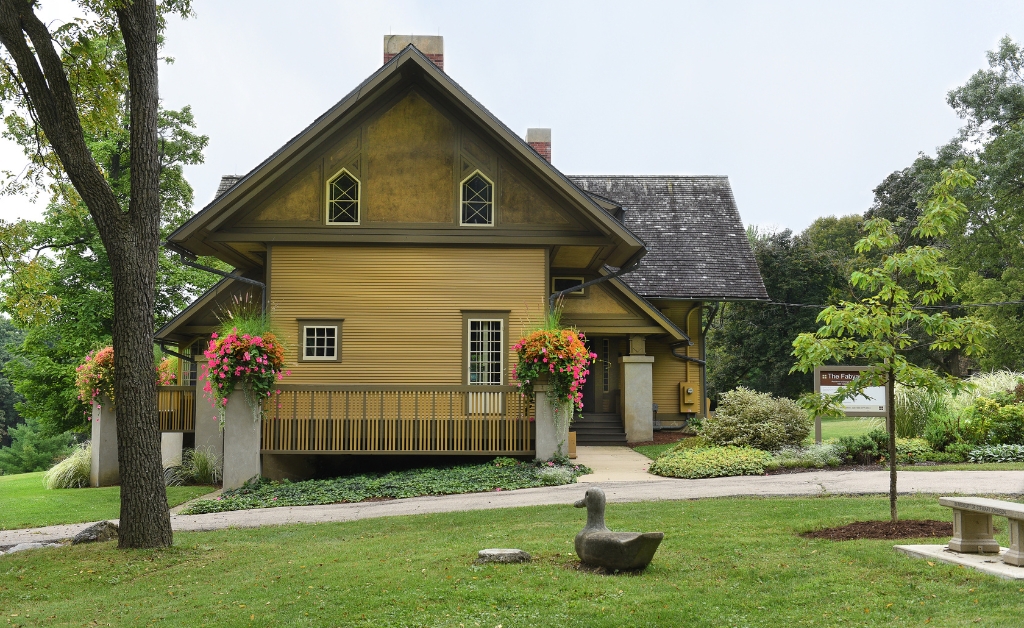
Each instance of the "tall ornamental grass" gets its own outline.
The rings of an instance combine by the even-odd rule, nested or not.
[[[958,393],[947,392],[935,394],[919,388],[910,388],[896,384],[894,404],[897,436],[904,438],[913,438],[922,436],[929,421],[945,417],[954,420],[964,416],[978,398],[1014,389],[1024,377],[1024,373],[1007,370],[1002,370],[986,373],[976,374],[969,379],[970,386]]]
[[[91,471],[91,443],[87,442],[75,448],[69,456],[62,460],[46,471],[43,478],[46,489],[63,489],[89,487]]]

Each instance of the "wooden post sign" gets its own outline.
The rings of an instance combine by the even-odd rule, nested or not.
[[[852,399],[847,399],[842,402],[842,408],[845,416],[861,417],[886,417],[888,409],[887,402],[886,387],[882,385],[865,388],[860,395]],[[814,371],[814,381],[815,393],[824,394],[834,394],[868,368],[860,366],[817,366]],[[821,416],[815,416],[815,442],[821,444]]]

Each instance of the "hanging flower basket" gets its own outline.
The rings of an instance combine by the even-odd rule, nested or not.
[[[582,389],[590,372],[588,367],[598,356],[587,349],[585,334],[574,329],[542,329],[531,332],[514,346],[520,360],[512,369],[513,378],[523,394],[531,398],[534,394],[534,385],[546,374],[548,381],[548,394],[556,408],[569,404],[582,411],[583,403]]]
[[[97,398],[103,395],[112,405],[115,401],[114,386],[114,353],[112,345],[86,354],[82,364],[76,367],[76,386],[79,400],[92,406],[98,405]],[[155,375],[158,385],[173,385],[176,378],[175,372],[178,362],[173,358],[164,358],[157,367]]]
[[[277,382],[291,372],[284,370],[284,349],[273,333],[266,332],[261,335],[239,334],[237,328],[232,328],[231,332],[223,336],[214,333],[204,354],[208,361],[204,367],[205,391],[210,394],[213,404],[218,410],[222,426],[229,395],[239,388],[243,391],[246,400],[252,410],[254,421],[262,418],[262,400],[280,392],[276,388]]]

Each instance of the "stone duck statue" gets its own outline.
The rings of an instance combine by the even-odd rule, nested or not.
[[[603,489],[596,487],[587,488],[585,497],[573,505],[578,508],[587,507],[587,524],[575,537],[575,549],[582,562],[591,566],[602,567],[609,570],[635,570],[645,568],[651,561],[664,536],[662,532],[643,533],[621,532],[612,532],[607,529],[604,519],[606,499]]]

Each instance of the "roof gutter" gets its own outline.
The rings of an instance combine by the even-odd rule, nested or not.
[[[648,251],[646,247],[639,250],[624,264],[618,270],[607,275],[602,276],[595,279],[552,294],[549,298],[549,310],[554,310],[557,300],[570,293],[578,291],[590,286],[607,281],[625,274],[637,268],[641,259]]]
[[[187,266],[222,276],[237,281],[257,286],[261,288],[261,314],[266,315],[267,309],[267,291],[265,283],[215,268],[197,263],[197,256],[181,246],[165,240],[164,247],[180,256],[181,263]]]

